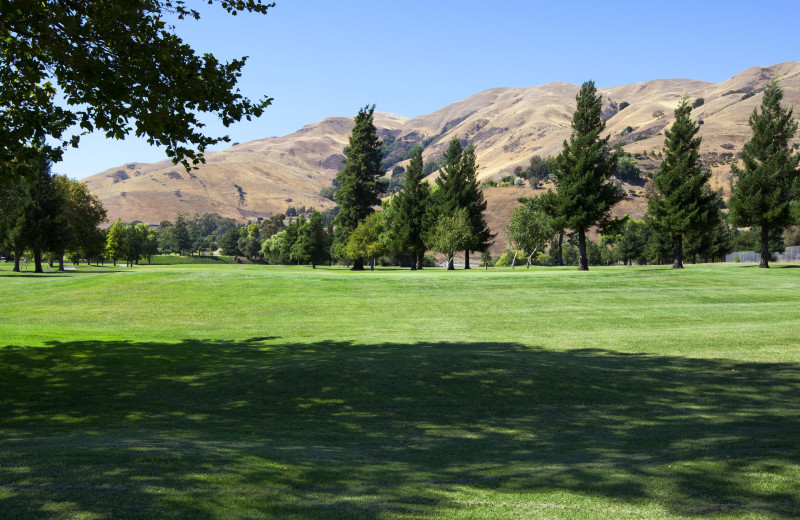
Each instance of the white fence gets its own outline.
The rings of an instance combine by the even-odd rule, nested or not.
[[[749,251],[745,251],[743,252],[734,252],[726,255],[726,262],[735,262],[737,261],[745,263],[760,263],[760,253]],[[800,262],[800,246],[793,246],[791,247],[787,247],[784,253],[777,253],[773,256],[777,258],[776,262]]]

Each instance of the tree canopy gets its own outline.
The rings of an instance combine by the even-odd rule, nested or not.
[[[0,11],[0,123],[0,181],[20,174],[14,165],[27,163],[41,152],[40,147],[49,137],[61,145],[44,147],[49,160],[60,161],[62,145],[77,146],[80,134],[68,135],[77,124],[81,132],[102,131],[110,138],[121,139],[132,133],[147,140],[149,144],[165,146],[167,155],[187,168],[204,161],[203,153],[207,147],[229,138],[205,136],[197,113],[215,114],[226,127],[244,118],[259,117],[272,100],[268,96],[254,102],[246,98],[236,88],[246,57],[222,63],[211,54],[200,56],[177,36],[166,20],[168,16],[199,19],[200,14],[183,0],[122,0],[111,2],[100,0],[5,0]],[[273,5],[257,0],[219,0],[218,5],[232,15],[245,11],[265,14]]]

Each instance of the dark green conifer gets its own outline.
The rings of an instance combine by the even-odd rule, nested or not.
[[[411,270],[421,269],[425,250],[424,237],[425,231],[428,224],[428,205],[431,191],[429,182],[423,181],[424,171],[421,147],[415,147],[407,169],[404,184],[396,198],[397,210],[396,217],[391,224],[395,237],[402,251],[412,255]]]
[[[487,205],[477,180],[477,166],[474,148],[471,143],[464,152],[461,161],[461,173],[465,183],[462,190],[460,203],[462,207],[466,209],[470,230],[470,237],[465,254],[465,269],[470,269],[469,257],[470,251],[481,251],[487,249],[491,243],[494,236],[489,229],[484,215]]]
[[[683,268],[684,239],[689,235],[705,228],[710,229],[719,223],[720,215],[718,194],[710,190],[708,183],[711,173],[708,169],[704,170],[699,159],[699,150],[702,138],[697,135],[699,128],[690,116],[692,108],[688,96],[684,96],[675,110],[675,121],[670,129],[665,131],[664,159],[653,179],[656,192],[648,201],[647,222],[660,234],[671,239],[674,247],[673,268]]]
[[[768,269],[771,256],[769,238],[771,231],[793,224],[792,202],[796,195],[799,173],[800,155],[788,144],[794,137],[799,125],[793,116],[793,110],[780,105],[784,93],[775,79],[764,90],[761,106],[752,112],[749,122],[754,136],[744,145],[741,155],[744,168],[733,165],[732,191],[729,206],[731,222],[736,226],[760,227],[761,238],[761,259],[759,267]]]
[[[569,141],[565,141],[560,155],[556,158],[553,179],[557,191],[550,190],[542,196],[542,202],[547,212],[554,220],[554,226],[572,229],[578,236],[579,260],[579,270],[588,270],[588,260],[586,248],[586,233],[593,226],[605,227],[611,220],[610,209],[625,196],[618,185],[609,182],[616,169],[617,157],[608,147],[608,137],[600,139],[600,134],[606,126],[601,117],[602,100],[591,80],[583,84],[576,98],[577,107],[572,124],[573,131]]]
[[[355,118],[355,122],[349,142],[349,146],[345,148],[345,168],[338,173],[337,180],[341,188],[333,195],[340,209],[334,221],[334,249],[338,257],[344,257],[344,249],[350,235],[356,228],[361,220],[374,211],[373,207],[380,204],[379,196],[384,184],[380,181],[385,172],[381,170],[381,143],[373,122],[374,105],[361,108]],[[363,270],[363,259],[355,259],[352,270]]]
[[[436,195],[437,218],[444,216],[452,216],[460,209],[465,209],[470,231],[470,239],[466,242],[465,259],[465,268],[469,270],[469,251],[474,250],[483,250],[489,245],[493,236],[490,232],[486,223],[484,215],[486,208],[486,203],[477,181],[477,169],[474,148],[471,144],[464,150],[458,137],[454,137],[451,141],[445,154],[445,165],[436,181],[438,188]],[[448,270],[454,269],[452,256],[448,264]]]

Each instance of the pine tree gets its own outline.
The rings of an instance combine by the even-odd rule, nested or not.
[[[560,155],[556,158],[553,178],[557,191],[550,190],[542,196],[542,202],[547,212],[554,220],[554,226],[558,229],[562,227],[572,229],[578,236],[579,270],[588,270],[588,259],[586,249],[586,233],[593,225],[602,227],[610,223],[610,208],[624,198],[623,189],[609,181],[613,175],[616,168],[617,156],[611,152],[608,146],[608,138],[599,138],[606,125],[601,118],[601,100],[591,80],[583,84],[577,98],[577,107],[572,124],[573,131],[569,141],[565,141]]]
[[[326,233],[322,221],[322,214],[314,209],[308,221],[301,225],[299,229],[297,238],[291,249],[292,253],[292,257],[296,259],[300,262],[309,262],[315,270],[317,265],[327,260],[329,256]]]
[[[436,220],[446,216],[451,217],[459,210],[464,209],[470,232],[470,238],[464,242],[465,254],[465,268],[469,270],[469,250],[483,250],[489,245],[493,236],[490,232],[486,223],[484,215],[486,204],[477,182],[477,166],[475,160],[474,146],[470,145],[464,150],[458,137],[453,137],[444,156],[445,164],[436,180],[438,188],[435,196]],[[448,270],[454,269],[453,260],[451,255],[448,265]]]
[[[477,166],[474,148],[471,143],[462,155],[461,166],[462,176],[465,183],[461,195],[460,206],[466,209],[470,230],[470,238],[465,249],[465,269],[470,269],[469,258],[470,251],[481,251],[489,247],[494,236],[490,231],[486,222],[485,215],[487,204],[480,189],[477,179]]]
[[[800,157],[789,145],[799,126],[793,115],[793,110],[782,106],[783,91],[776,80],[772,80],[764,90],[761,106],[752,112],[749,122],[754,135],[744,146],[740,156],[744,164],[743,170],[733,164],[733,184],[729,207],[732,224],[736,226],[759,226],[761,234],[761,259],[759,267],[768,268],[770,259],[769,236],[772,231],[790,225],[793,219],[791,208],[798,182]]]
[[[401,252],[411,254],[412,258],[411,265],[412,270],[422,269],[422,263],[425,250],[424,236],[428,222],[428,213],[427,208],[431,194],[430,183],[423,181],[424,171],[421,147],[416,147],[412,153],[412,157],[407,169],[404,184],[393,203],[396,207],[391,224],[391,231]]]
[[[718,194],[711,191],[708,182],[712,172],[703,169],[699,159],[699,150],[702,138],[698,136],[699,128],[690,116],[692,109],[688,96],[684,96],[675,110],[675,121],[670,129],[665,131],[664,159],[653,179],[655,188],[657,193],[648,200],[647,222],[663,236],[670,237],[674,246],[673,268],[683,268],[684,241],[687,236],[704,228],[711,228],[718,224],[720,216]]]
[[[341,188],[333,195],[340,209],[334,221],[335,231],[334,249],[338,257],[345,257],[344,252],[349,236],[363,219],[374,211],[373,207],[380,203],[379,195],[384,187],[381,178],[385,172],[381,170],[381,143],[373,122],[374,105],[361,108],[355,119],[355,123],[349,141],[349,146],[345,148],[345,167],[338,173],[337,180]],[[354,259],[353,270],[363,270],[363,258]]]

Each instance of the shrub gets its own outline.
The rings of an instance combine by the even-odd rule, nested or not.
[[[692,103],[693,108],[698,108],[704,104],[704,98],[700,97],[699,97]]]
[[[657,110],[652,113],[652,117],[657,119],[663,117],[664,117],[665,114],[663,110]]]
[[[514,259],[515,252],[517,253],[516,264],[514,265],[519,265],[520,261],[524,265],[527,259],[527,256],[524,251],[520,250],[505,250],[497,259],[494,264],[494,266],[499,267],[509,267]]]
[[[624,101],[619,105],[619,110],[621,111],[625,109],[627,107],[631,105],[628,102]]]

